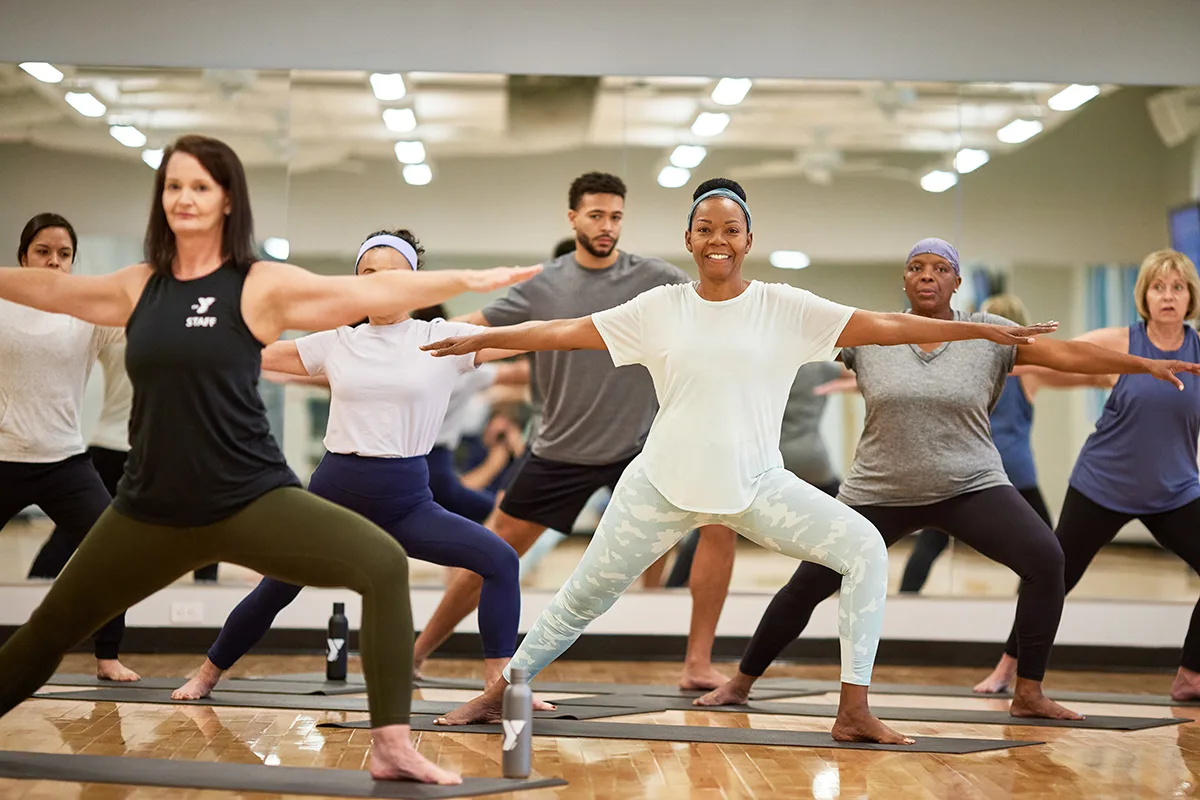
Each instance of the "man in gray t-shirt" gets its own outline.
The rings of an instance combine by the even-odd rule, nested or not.
[[[544,530],[570,531],[589,498],[602,487],[612,489],[630,461],[640,452],[658,407],[650,375],[640,364],[615,368],[607,351],[540,351],[533,355],[534,392],[542,398],[541,419],[522,463],[486,524],[520,554],[527,552]],[[506,326],[528,321],[577,318],[618,306],[657,286],[688,282],[687,273],[664,261],[616,250],[624,213],[625,185],[617,176],[590,172],[575,180],[570,189],[568,218],[575,232],[576,249],[546,263],[541,273],[462,321],[489,326]],[[733,532],[721,526],[707,526],[702,532],[692,587],[693,615],[682,688],[715,688],[726,680],[710,663],[715,630],[728,588],[736,542]],[[414,654],[416,668],[453,632],[455,626],[477,606],[481,578],[460,569],[417,641]]]

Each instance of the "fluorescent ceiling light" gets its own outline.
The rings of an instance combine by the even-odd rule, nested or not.
[[[657,178],[659,185],[665,188],[679,188],[683,186],[690,180],[691,174],[689,170],[684,168],[669,165],[663,167]]]
[[[769,257],[769,261],[772,266],[782,269],[790,269],[794,270],[803,269],[809,266],[811,262],[809,257],[804,253],[799,251],[783,250],[772,251]]]
[[[382,113],[384,122],[387,128],[392,131],[404,133],[413,131],[416,127],[417,123],[414,111],[408,108],[400,109],[385,109]]]
[[[705,147],[696,145],[679,145],[672,152],[669,158],[670,164],[678,168],[689,169],[694,168],[700,164],[706,156],[707,151]]]
[[[141,157],[144,163],[156,170],[160,167],[163,157],[164,150],[160,149],[146,149],[141,152]]]
[[[430,183],[432,179],[432,171],[428,164],[411,164],[404,167],[402,172],[404,180],[411,185],[420,186],[426,185]]]
[[[395,101],[405,97],[406,89],[401,73],[373,73],[369,79],[374,94],[380,101]]]
[[[426,151],[422,142],[418,141],[400,141],[395,143],[394,149],[397,158],[401,163],[410,165],[419,164],[425,161],[426,155]]]
[[[954,169],[961,174],[969,173],[988,163],[990,157],[987,151],[978,149],[963,148],[959,150],[954,159]]]
[[[1073,84],[1059,92],[1049,99],[1048,106],[1052,109],[1058,111],[1070,111],[1076,109],[1097,96],[1101,92],[1097,85],[1087,85]]]
[[[110,127],[110,135],[119,142],[127,147],[136,148],[143,147],[147,142],[147,137],[139,130],[135,126],[119,125],[114,125]]]
[[[722,112],[701,112],[691,127],[693,134],[704,137],[716,136],[725,130],[730,121],[729,114]]]
[[[268,238],[263,243],[263,248],[267,255],[278,260],[285,260],[289,257],[290,251],[290,244],[288,240],[283,238]]]
[[[19,64],[19,67],[33,77],[40,81],[47,83],[58,83],[62,81],[64,76],[62,72],[49,63],[43,62],[24,62]]]
[[[958,176],[953,172],[938,170],[934,170],[924,175],[920,180],[921,187],[927,191],[937,193],[944,192],[958,183]]]
[[[1034,120],[1017,119],[1000,129],[997,133],[997,138],[1002,142],[1010,144],[1018,144],[1026,141],[1039,133],[1043,130],[1043,125],[1040,121]]]
[[[65,101],[83,116],[95,118],[103,116],[107,110],[106,106],[89,92],[67,92],[64,97]]]
[[[722,78],[712,92],[711,99],[717,104],[730,106],[739,104],[745,97],[752,85],[752,80],[747,78]]]

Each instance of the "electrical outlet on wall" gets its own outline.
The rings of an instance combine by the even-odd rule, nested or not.
[[[170,608],[170,621],[172,625],[201,624],[203,621],[203,604],[200,602],[172,602]]]

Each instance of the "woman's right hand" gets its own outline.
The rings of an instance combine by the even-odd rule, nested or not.
[[[523,267],[498,267],[481,270],[466,270],[466,282],[468,291],[479,293],[486,293],[528,280],[542,271],[542,264]]]
[[[1058,321],[1050,321],[1027,326],[1012,326],[985,324],[985,338],[998,344],[1011,346],[1016,345],[1031,344],[1036,336],[1055,332],[1059,326]]]

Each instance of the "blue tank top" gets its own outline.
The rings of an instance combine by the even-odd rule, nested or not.
[[[1017,490],[1036,488],[1037,484],[1036,470],[1030,440],[1033,417],[1033,409],[1022,387],[1020,377],[1009,375],[1006,380],[1002,394],[990,414],[990,420],[993,441],[1000,454],[1006,474]]]
[[[1092,433],[1083,447],[1071,477],[1069,485],[1100,506],[1123,513],[1137,515],[1159,513],[1177,509],[1200,497],[1200,477],[1197,466],[1197,440],[1200,435],[1200,376],[1180,374],[1185,390],[1180,392],[1173,385],[1144,374],[1120,376]],[[1149,358],[1200,362],[1200,339],[1194,329],[1185,326],[1184,342],[1177,351],[1161,351],[1150,342],[1144,322],[1129,328],[1129,354]]]

